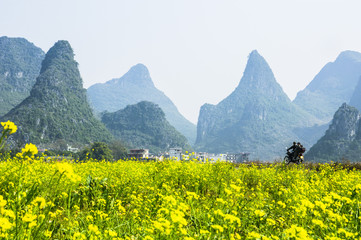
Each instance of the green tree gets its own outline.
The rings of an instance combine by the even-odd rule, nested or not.
[[[128,150],[125,146],[125,144],[120,141],[114,141],[109,144],[109,147],[112,152],[112,154],[115,160],[124,159],[126,159],[128,156]]]
[[[98,160],[105,160],[109,161],[113,160],[113,156],[111,151],[106,143],[102,142],[95,142],[91,145],[90,149],[88,148],[84,149],[81,153],[80,156],[80,160],[90,159],[90,158]]]

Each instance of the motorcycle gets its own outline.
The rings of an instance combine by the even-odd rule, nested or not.
[[[287,151],[286,154],[285,158],[284,156],[284,161],[286,164],[293,163],[299,164],[303,162],[304,158],[301,152],[295,159],[292,152]]]

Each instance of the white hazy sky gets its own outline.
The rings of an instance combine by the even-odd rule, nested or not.
[[[341,51],[350,50],[361,51],[361,1],[356,0],[166,0],[29,0],[0,0],[0,36],[24,37],[46,52],[57,40],[68,40],[74,49],[86,89],[93,84],[120,77],[138,62],[146,65],[157,88],[164,92],[176,105],[182,114],[196,124],[200,107],[205,103],[216,104],[230,94],[238,84],[242,76],[248,55],[253,49],[257,49],[270,65],[278,82],[291,99],[306,86],[327,62],[333,61]]]

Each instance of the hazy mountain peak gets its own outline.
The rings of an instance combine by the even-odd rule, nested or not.
[[[143,64],[141,63],[139,63],[130,68],[129,72],[132,72],[133,71],[139,74],[141,73],[144,74],[149,75],[149,71],[147,67]]]
[[[53,87],[55,91],[72,90],[70,89],[83,91],[83,84],[78,67],[78,64],[75,60],[73,51],[68,41],[60,40],[53,45],[46,54],[44,59],[42,63],[40,74],[30,94],[33,95],[41,95],[45,96],[43,93],[44,89],[51,87]]]
[[[257,82],[261,82],[268,81],[270,80],[275,81],[273,73],[270,67],[266,61],[257,51],[258,50],[253,50],[250,54],[247,63],[242,80],[242,81]]]
[[[236,95],[243,94],[244,91],[252,92],[252,94],[256,99],[258,95],[268,96],[271,98],[280,98],[280,97],[286,101],[290,101],[287,96],[283,91],[282,88],[276,80],[272,71],[270,67],[264,58],[259,54],[257,50],[253,50],[249,55],[246,67],[244,71],[243,76],[235,92]]]
[[[265,66],[269,67],[268,63],[266,61],[263,57],[264,56],[261,56],[257,50],[253,50],[249,55],[247,65],[248,65],[252,66],[257,63],[258,64],[260,64],[256,66],[260,66],[267,65]],[[247,71],[247,68],[246,69]]]
[[[361,53],[353,51],[345,51],[340,53],[336,60],[333,62],[327,63],[308,85],[304,90],[300,91],[294,101],[297,105],[326,123],[330,121],[335,112],[343,102],[349,102],[355,90],[357,84],[361,75]],[[355,105],[354,101],[352,101],[352,105]]]
[[[64,40],[59,40],[59,41],[55,43],[53,47],[50,48],[48,52],[47,52],[44,60],[42,64],[41,72],[39,73],[42,73],[47,70],[47,68],[55,63],[55,65],[56,65],[58,61],[74,61],[74,54],[72,49],[68,41]]]
[[[262,59],[262,57],[256,49],[254,51],[253,49],[249,55],[249,59],[252,58],[256,58],[261,57]]]
[[[142,84],[146,83],[150,84],[149,83],[153,84],[153,82],[150,76],[149,70],[148,70],[146,66],[140,63],[139,63],[132,67],[131,67],[129,71],[118,80],[129,81],[130,81],[134,83],[142,83]],[[122,81],[117,81],[120,82]]]
[[[361,62],[361,53],[359,52],[348,50],[341,52],[337,58],[336,61],[348,61],[357,62]]]

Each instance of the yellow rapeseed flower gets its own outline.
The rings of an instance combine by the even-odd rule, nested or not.
[[[184,237],[184,240],[196,240],[192,237]]]
[[[186,193],[188,197],[187,198],[191,200],[194,198],[195,199],[199,199],[199,197],[195,192],[191,192],[187,191]]]
[[[118,236],[117,235],[117,232],[113,231],[114,230],[109,230],[109,236],[114,237]]]
[[[323,221],[316,219],[312,219],[312,223],[315,225],[319,226],[319,227],[327,229],[327,227],[323,222]]]
[[[46,237],[50,239],[52,235],[52,231],[45,230],[44,235]]]
[[[89,224],[91,225],[88,225],[88,228],[89,232],[96,234],[94,235],[99,235],[100,233],[100,232],[97,226],[93,224]]]
[[[8,219],[6,218],[0,217],[0,227],[3,232],[5,232],[13,227],[14,224],[10,223]]]
[[[16,132],[17,131],[17,127],[13,122],[9,121],[5,122],[1,122],[2,127],[3,125],[4,131],[7,131],[8,130],[10,135],[11,134],[12,134]]]
[[[72,239],[75,240],[83,240],[87,239],[85,235],[84,234],[79,232],[75,232]]]
[[[215,229],[217,232],[223,232],[224,230],[224,228],[222,226],[218,225],[214,224],[216,225],[211,225],[211,228]]]
[[[180,211],[176,210],[171,212],[171,218],[173,223],[179,223],[181,225],[187,225],[187,221],[186,220],[183,216],[184,216],[184,213]]]
[[[42,197],[36,197],[32,202],[32,204],[39,204],[39,208],[43,209],[46,205],[46,200]]]
[[[27,156],[31,157],[38,153],[38,149],[37,149],[36,145],[35,145],[31,143],[27,144],[26,144],[24,148],[22,148],[22,154],[23,156]]]
[[[286,236],[286,237],[291,239],[293,238],[297,240],[309,239],[307,231],[303,228],[296,225],[292,225],[289,229],[285,230],[284,232]]]
[[[6,199],[5,201],[2,195],[0,195],[0,208],[3,208],[7,203]]]
[[[262,217],[266,214],[263,210],[255,210],[254,212],[256,216],[261,218]]]
[[[23,222],[31,222],[35,220],[36,220],[37,216],[32,214],[33,213],[26,213],[23,217],[23,219],[22,217]]]
[[[1,211],[5,217],[6,216],[7,216],[12,219],[15,219],[15,213],[11,210],[6,209],[2,209]]]
[[[268,225],[273,226],[276,224],[275,220],[271,219],[272,218],[267,218],[266,221]]]
[[[225,187],[225,191],[227,195],[233,194],[232,193],[232,191],[226,188]]]
[[[77,182],[81,180],[81,177],[74,173],[73,166],[73,165],[67,162],[57,162],[56,164],[56,168],[60,173],[64,173],[67,178],[71,181],[73,182]]]
[[[211,233],[207,230],[205,230],[201,229],[200,232],[200,234],[203,234],[201,235],[206,234],[204,235]]]
[[[237,217],[233,215],[229,214],[225,214],[224,219],[230,221],[231,224],[235,222],[239,225],[241,224],[241,220]]]
[[[88,216],[87,214],[86,219],[88,222],[92,222],[93,220],[93,216],[89,215]]]
[[[248,233],[248,238],[255,239],[260,239],[261,237],[262,236],[258,233],[253,231]]]
[[[241,189],[242,188],[234,184],[230,184],[230,187],[236,191],[236,192],[240,192]]]
[[[28,226],[30,227],[28,228],[31,228],[37,225],[36,221],[31,221],[33,222],[30,222]]]

